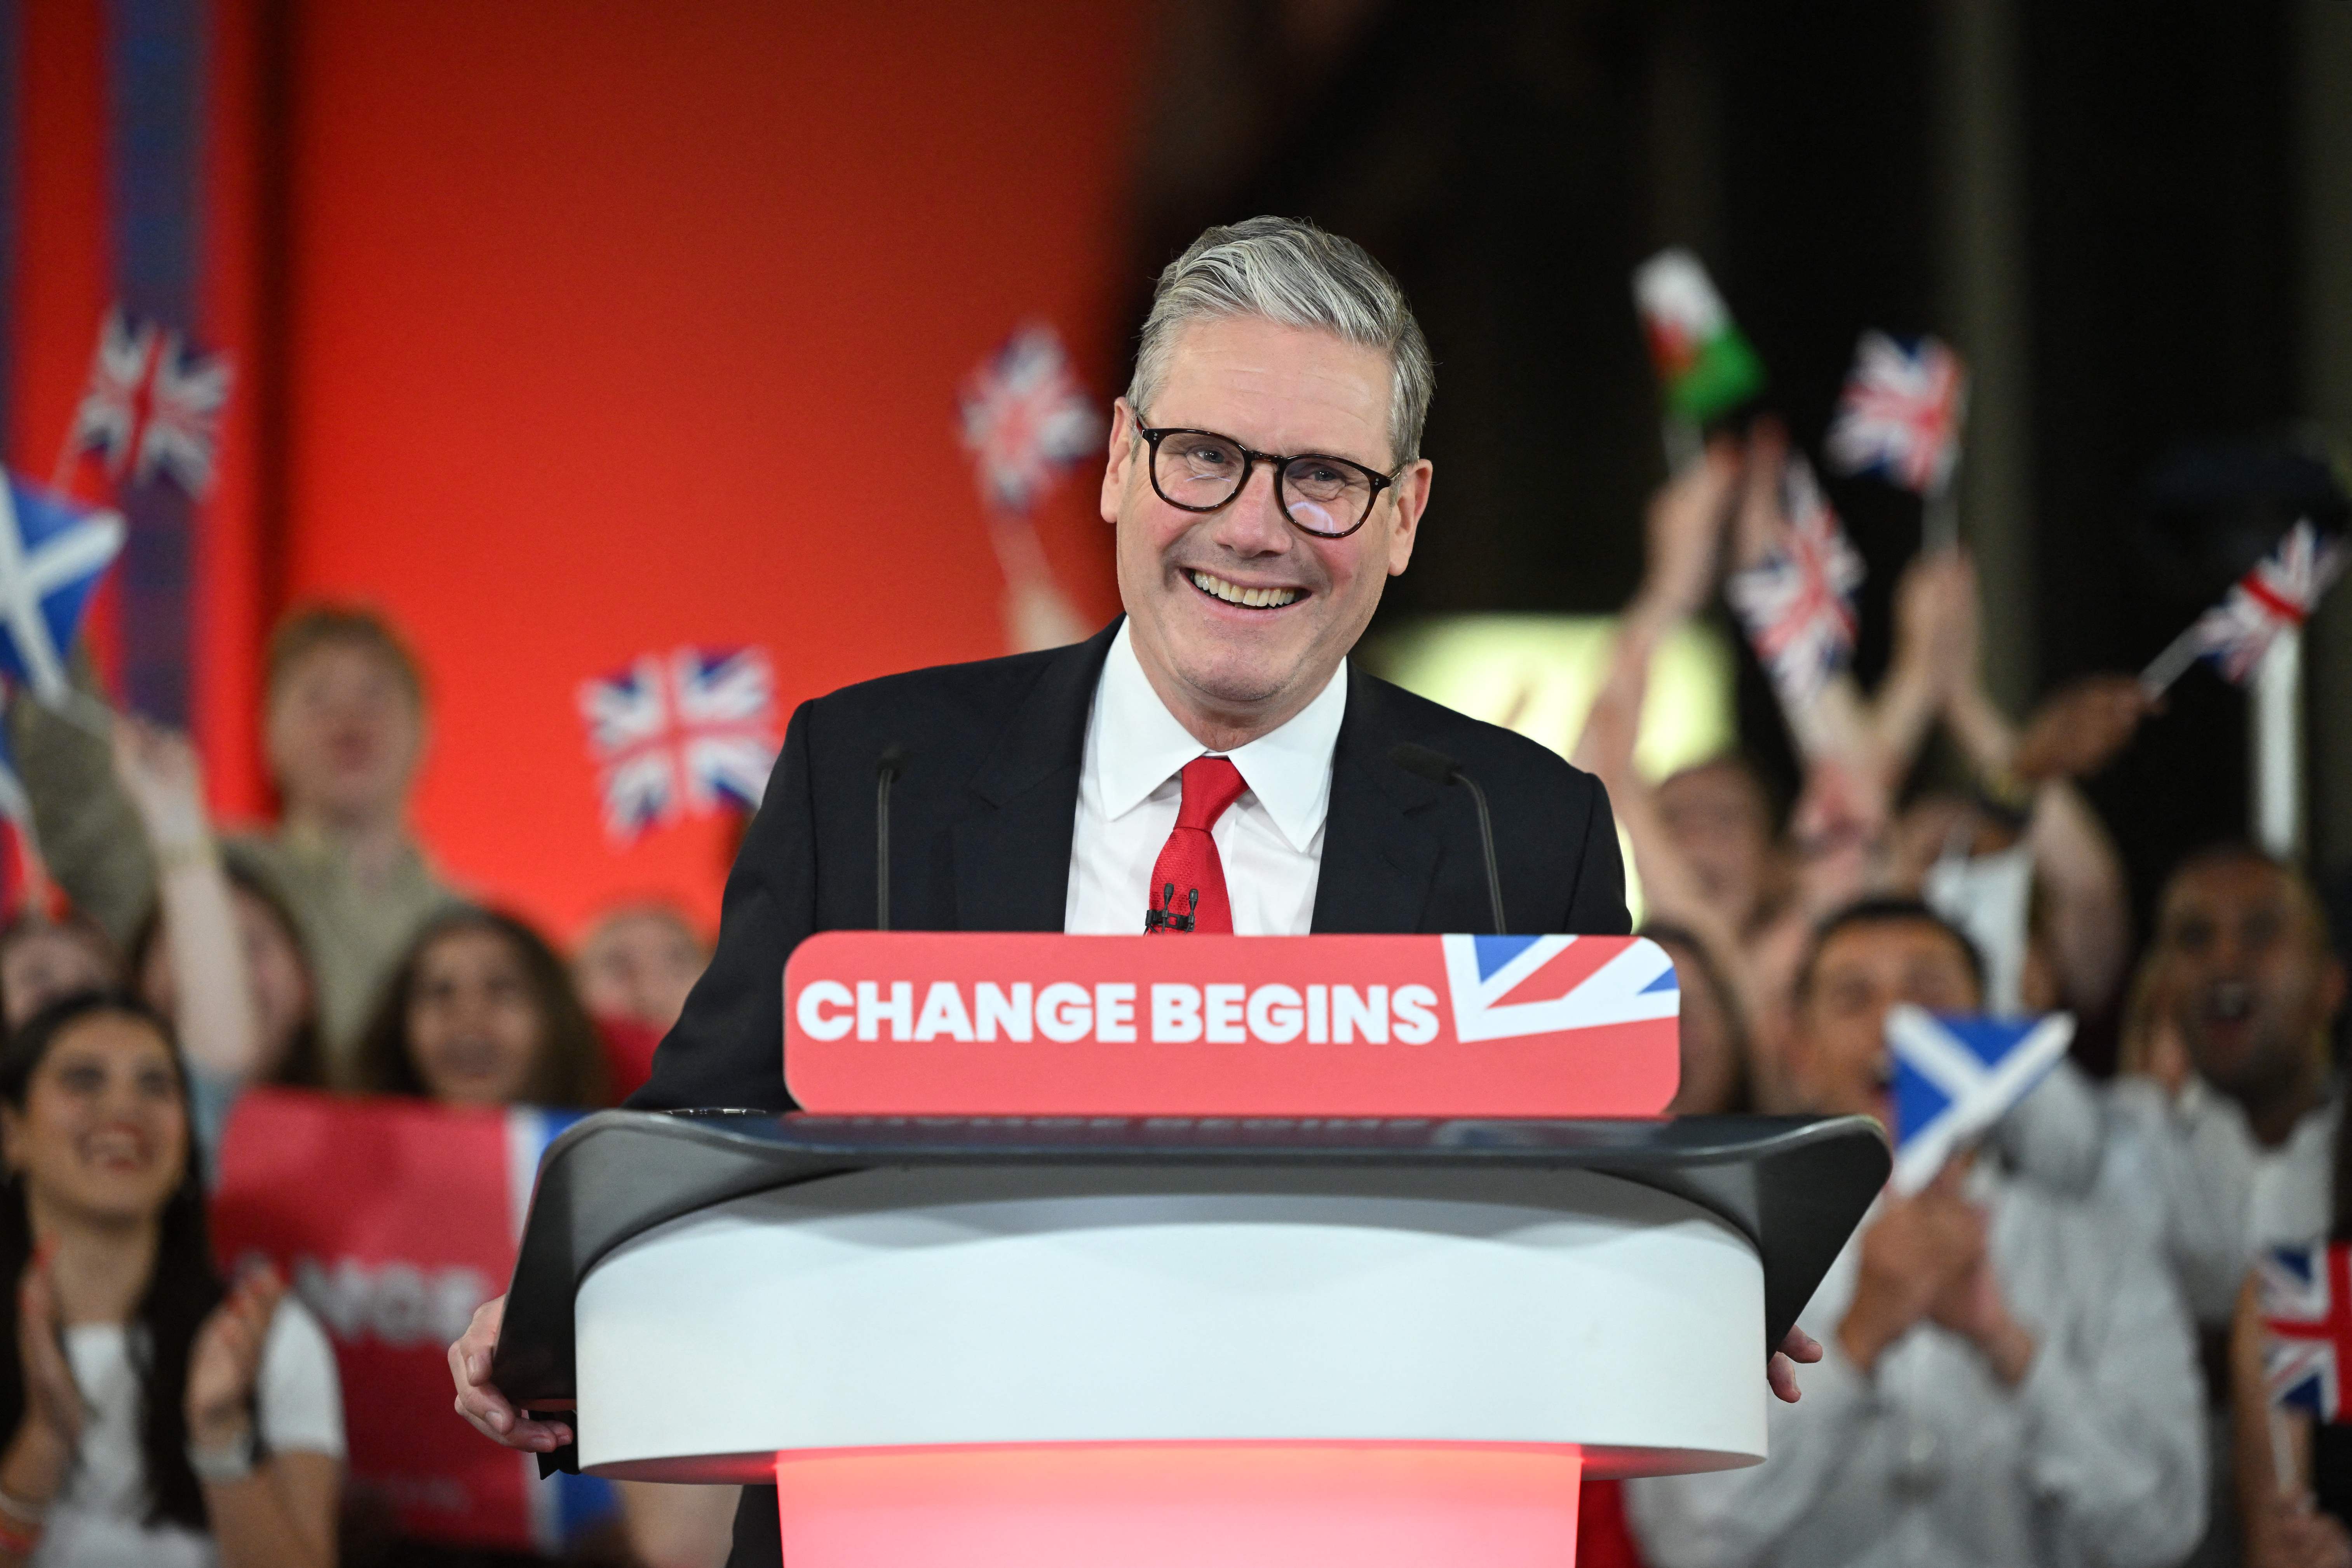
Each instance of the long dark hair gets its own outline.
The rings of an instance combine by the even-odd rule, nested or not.
[[[318,981],[306,941],[285,899],[261,873],[235,853],[224,853],[223,869],[231,888],[253,898],[267,910],[290,945],[310,985],[310,1011],[298,1024],[278,1063],[256,1081],[282,1086],[315,1088],[326,1085],[325,1058],[320,1036]],[[134,991],[142,985],[146,966],[163,929],[161,904],[151,910],[133,935],[123,971],[128,984]]]
[[[591,1109],[607,1103],[607,1069],[602,1039],[580,999],[565,963],[531,926],[508,912],[467,906],[453,909],[425,922],[386,986],[356,1056],[357,1088],[368,1092],[425,1097],[430,1093],[416,1066],[409,1037],[408,1018],[425,952],[442,939],[459,931],[488,931],[505,940],[521,964],[543,1027],[539,1052],[524,1092],[524,1103]]]
[[[193,1135],[183,1143],[191,1153],[160,1214],[156,1250],[147,1285],[135,1309],[129,1347],[139,1382],[141,1452],[149,1495],[148,1523],[173,1522],[199,1531],[209,1529],[201,1487],[188,1463],[184,1398],[196,1332],[226,1293],[213,1266],[202,1189],[193,1169]],[[130,1018],[152,1029],[166,1046],[185,1103],[186,1080],[169,1023],[128,990],[79,992],[47,1005],[0,1045],[0,1100],[23,1113],[34,1074],[59,1038],[79,1024],[101,1015]],[[26,1411],[23,1370],[16,1353],[18,1292],[15,1288],[34,1256],[34,1243],[24,1180],[12,1172],[0,1191],[0,1429],[13,1432]]]

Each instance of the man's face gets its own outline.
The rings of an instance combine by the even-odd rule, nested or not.
[[[1269,465],[1255,464],[1241,494],[1214,512],[1196,513],[1165,503],[1151,488],[1149,446],[1135,436],[1139,416],[1122,399],[1117,405],[1101,500],[1103,518],[1117,524],[1118,581],[1138,658],[1165,701],[1180,714],[1259,731],[1294,714],[1321,689],[1370,621],[1387,577],[1404,571],[1430,488],[1431,464],[1419,459],[1381,493],[1361,530],[1341,540],[1306,535],[1277,510]],[[1181,330],[1147,414],[1153,426],[1213,430],[1258,452],[1347,458],[1385,475],[1396,466],[1388,426],[1391,372],[1388,356],[1320,331],[1283,326],[1252,317],[1199,321]],[[1228,601],[1252,590],[1279,602],[1249,606]]]
[[[400,809],[413,774],[422,741],[422,719],[416,700],[399,671],[384,655],[362,644],[327,641],[310,648],[284,671],[271,690],[268,717],[268,744],[273,770],[289,814],[319,815],[338,822],[362,822]]]
[[[2329,952],[2315,910],[2285,872],[2256,858],[2199,862],[2175,878],[2161,903],[2157,940],[2176,1027],[2195,1068],[2215,1087],[2234,1097],[2260,1096],[2292,1084],[2309,1068],[2316,1037],[2341,1002],[2344,976]]]
[[[1763,897],[1771,850],[1771,838],[1768,807],[1753,780],[1738,765],[1718,762],[1685,769],[1666,779],[1657,789],[1657,803],[1666,832],[1689,862],[1706,897],[1738,931],[1747,928]]]
[[[1894,1133],[1890,1068],[1884,1036],[1886,1012],[1896,1003],[1909,1003],[1937,1013],[1969,1013],[1980,1007],[1980,990],[1956,937],[1935,922],[1917,919],[1894,919],[1851,925],[1832,935],[1815,959],[1810,986],[1801,1005],[1791,1064],[1811,1110],[1823,1114],[1869,1114]]]

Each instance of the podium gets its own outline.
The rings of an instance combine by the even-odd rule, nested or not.
[[[526,1226],[492,1375],[519,1405],[576,1398],[574,1466],[616,1479],[775,1484],[791,1568],[1347,1563],[1355,1568],[1464,1563],[1503,1568],[1572,1563],[1578,1481],[1750,1465],[1765,1454],[1765,1363],[1886,1178],[1887,1146],[1869,1119],[1742,1118],[1591,1120],[856,1116],[614,1112],[589,1117],[550,1147]]]

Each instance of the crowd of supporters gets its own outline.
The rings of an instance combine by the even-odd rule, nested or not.
[[[1653,500],[1645,579],[1620,621],[1615,656],[1577,752],[1605,781],[1633,855],[1646,930],[1670,948],[1684,976],[1682,1113],[1748,1110],[1892,1115],[1885,1017],[1893,1005],[2016,1016],[2062,1009],[2109,1027],[2117,1066],[2101,1081],[2066,1063],[1922,1193],[1883,1195],[1800,1320],[1825,1354],[1801,1373],[1801,1401],[1770,1410],[1770,1458],[1754,1469],[1589,1487],[1583,1562],[1674,1568],[1915,1563],[2352,1568],[2352,1445],[2267,1396],[2253,1270],[2265,1248],[2352,1235],[2352,1150],[2337,1152],[2341,1084],[2333,1045],[2345,974],[2319,901],[2301,870],[2225,837],[2169,871],[2146,942],[2136,943],[2121,862],[2079,785],[2119,752],[2157,708],[2128,676],[2064,686],[2021,721],[2002,712],[1979,677],[1978,582],[1961,550],[1923,552],[1897,585],[1892,660],[1873,691],[1842,673],[1785,711],[1803,772],[1793,807],[1776,814],[1756,768],[1728,754],[1651,783],[1633,765],[1650,655],[1666,634],[1708,608],[1725,573],[1764,554],[1782,531],[1784,443],[1769,426],[1714,446]]]
[[[1979,678],[1978,584],[1966,554],[1948,548],[1915,560],[1898,587],[1893,661],[1872,692],[1841,673],[1787,715],[1804,768],[1794,805],[1777,811],[1757,769],[1728,753],[1653,783],[1633,763],[1652,653],[1782,531],[1784,443],[1769,426],[1714,447],[1660,491],[1648,515],[1648,564],[1575,754],[1604,780],[1632,852],[1646,931],[1671,952],[1683,980],[1681,1115],[1749,1110],[1888,1114],[1887,1009],[2076,1015],[2114,1021],[2118,1070],[2101,1081],[2066,1065],[1916,1196],[1883,1196],[1801,1321],[1826,1352],[1771,1419],[1771,1458],[1749,1470],[1588,1487],[1583,1560],[1664,1568],[1943,1563],[2352,1568],[2352,1447],[2265,1400],[2250,1266],[2263,1246],[2352,1232],[2336,1146],[2340,1088],[2331,1041],[2345,981],[2318,900],[2295,868],[2225,842],[2175,868],[2137,948],[2116,852],[2078,785],[2127,745],[2152,706],[2128,677],[2078,681],[2013,720]],[[316,1319],[272,1272],[222,1279],[206,1239],[204,1186],[240,1095],[257,1084],[483,1105],[609,1106],[642,1079],[706,957],[701,936],[672,909],[614,910],[567,958],[530,921],[453,887],[411,836],[407,805],[426,720],[420,673],[391,627],[363,611],[316,607],[292,616],[269,647],[266,741],[282,811],[263,831],[217,831],[189,742],[128,716],[103,736],[26,700],[7,715],[49,879],[0,935],[0,1272],[19,1282],[0,1310],[0,1562],[226,1564],[520,1561],[352,1531],[334,1354]],[[720,1561],[732,1494],[648,1486],[574,1556],[664,1565]],[[1937,732],[1949,741],[1940,773],[1919,763]]]

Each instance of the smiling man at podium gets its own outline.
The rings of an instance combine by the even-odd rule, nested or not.
[[[780,1068],[783,964],[799,942],[824,930],[872,928],[1131,934],[1478,931],[1558,932],[1623,934],[1629,927],[1616,835],[1602,787],[1539,744],[1403,692],[1349,662],[1390,578],[1405,571],[1431,492],[1433,468],[1419,447],[1435,377],[1427,346],[1396,282],[1359,246],[1299,221],[1263,217],[1209,230],[1160,276],[1128,393],[1114,405],[1101,512],[1115,527],[1123,618],[1087,642],[1056,650],[901,674],[837,691],[802,706],[729,880],[717,952],[633,1106],[792,1109]],[[546,1452],[569,1439],[562,1426],[522,1419],[486,1380],[502,1304],[492,1302],[451,1352],[460,1414],[501,1443]],[[733,1562],[779,1561],[774,1494],[747,1488]],[[1496,853],[1488,860],[1479,817],[1489,809]]]

